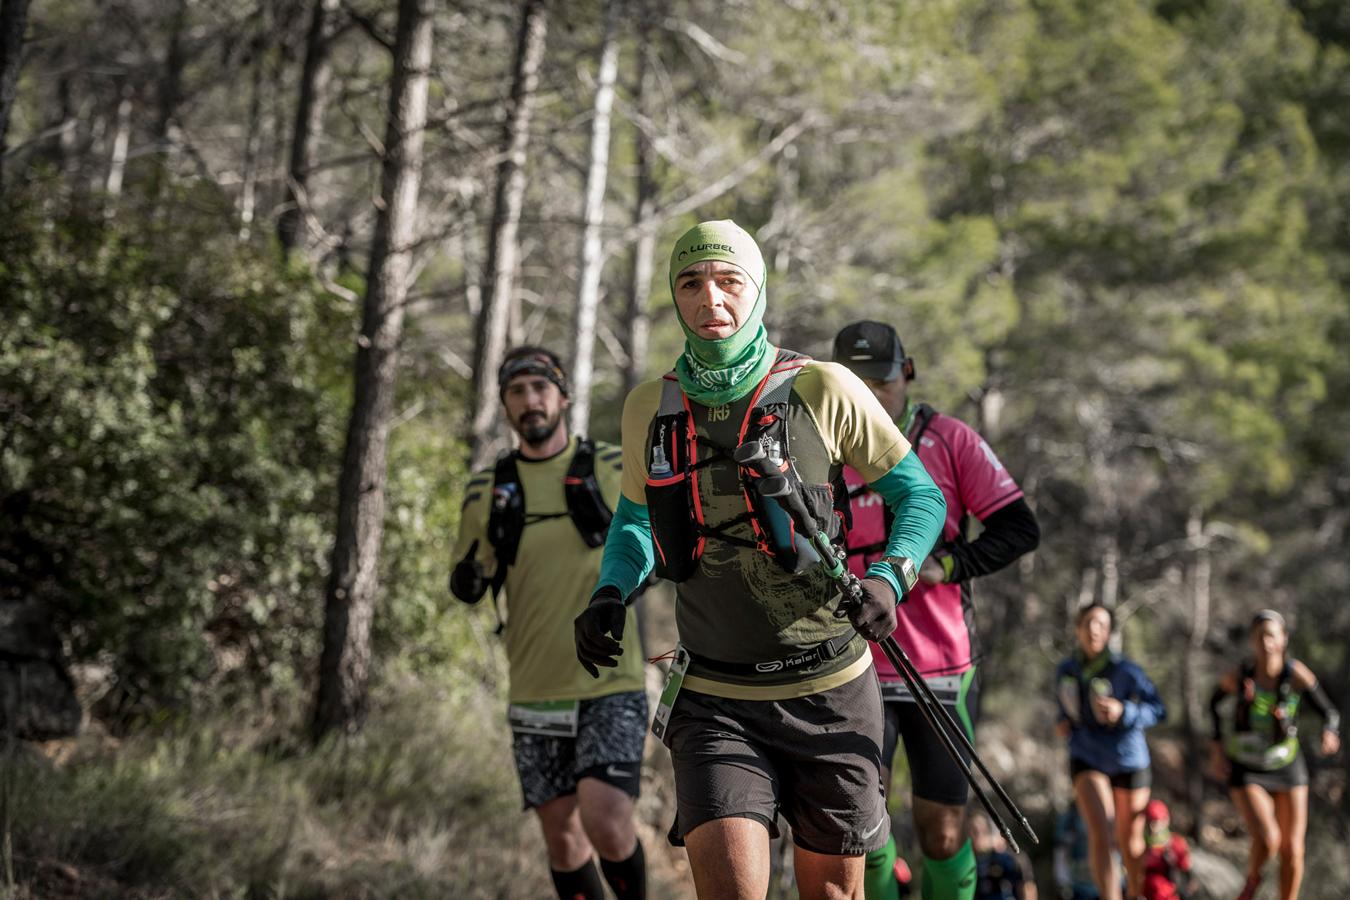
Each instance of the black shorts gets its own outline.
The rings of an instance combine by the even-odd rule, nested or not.
[[[1250,785],[1260,786],[1271,794],[1286,792],[1295,786],[1309,785],[1309,773],[1304,755],[1300,752],[1293,760],[1283,767],[1272,770],[1263,770],[1250,768],[1230,759],[1230,769],[1228,785],[1235,788]]]
[[[932,802],[953,806],[963,806],[968,802],[969,786],[963,771],[951,757],[915,702],[909,701],[887,701],[884,705],[884,738],[882,748],[882,758],[888,767],[894,759],[898,744],[902,740],[910,771],[913,795]],[[936,685],[934,693],[956,721],[962,725],[973,742],[979,692],[979,681],[975,668],[960,676],[951,676],[965,688],[954,687],[944,690],[941,680],[929,679],[930,686]],[[970,765],[970,756],[960,741],[956,741],[957,747],[966,764]]]
[[[639,796],[642,757],[647,729],[647,700],[644,692],[634,690],[580,701],[576,737],[513,733],[513,748],[525,809],[535,808],[558,797],[575,793],[580,778],[593,777],[617,787],[635,798]]]
[[[676,781],[677,815],[669,839],[678,846],[692,829],[718,818],[739,817],[759,821],[777,838],[776,816],[780,812],[791,826],[794,842],[808,851],[831,855],[861,855],[883,847],[891,833],[880,779],[881,703],[877,681],[870,667],[864,674],[841,686],[809,696],[784,700],[736,700],[683,690],[672,708],[665,740],[670,749]]]
[[[1152,779],[1150,767],[1113,773],[1107,773],[1079,759],[1071,758],[1069,767],[1071,780],[1075,779],[1079,773],[1090,771],[1108,775],[1112,789],[1132,790],[1151,787]]]

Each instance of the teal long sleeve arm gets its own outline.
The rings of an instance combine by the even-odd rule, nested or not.
[[[596,590],[608,585],[616,588],[626,601],[654,568],[654,550],[647,507],[621,496],[611,521],[603,553],[601,568]]]
[[[910,558],[917,568],[929,554],[941,535],[946,516],[946,502],[944,496],[923,466],[916,453],[911,451],[905,455],[897,465],[870,485],[895,513],[884,555]],[[890,566],[874,562],[867,570],[866,576],[884,578],[895,590],[897,598],[903,598],[904,593]]]

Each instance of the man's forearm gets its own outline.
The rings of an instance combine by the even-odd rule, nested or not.
[[[621,496],[611,521],[596,589],[607,585],[615,587],[626,601],[642,583],[655,566],[650,522],[646,506],[635,503]]]
[[[946,503],[941,491],[932,480],[915,453],[909,452],[894,468],[870,485],[895,513],[884,555],[910,558],[917,566],[931,551],[941,534],[946,515]],[[875,563],[866,571],[869,576],[882,577],[890,583],[899,599],[904,593],[889,566]]]
[[[1040,535],[1039,525],[1032,510],[1023,498],[1018,498],[983,519],[984,530],[976,540],[967,544],[957,543],[948,548],[953,560],[952,572],[948,580],[955,582],[982,576],[1000,570],[1038,546]]]

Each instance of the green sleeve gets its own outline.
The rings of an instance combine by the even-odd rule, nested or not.
[[[892,469],[870,485],[894,512],[894,519],[889,534],[884,555],[910,558],[918,568],[929,554],[941,535],[946,516],[945,498],[914,452],[908,452]],[[866,571],[866,576],[885,578],[896,592],[897,598],[903,599],[904,592],[889,566],[874,562]]]
[[[609,528],[596,589],[608,585],[616,587],[626,600],[646,578],[655,564],[650,522],[646,506],[635,503],[625,496],[620,498]]]

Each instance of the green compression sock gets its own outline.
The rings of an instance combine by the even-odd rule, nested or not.
[[[883,847],[866,855],[864,882],[865,900],[899,900],[899,890],[893,867],[897,857],[897,848],[892,835]]]
[[[934,860],[924,856],[923,867],[922,900],[973,900],[977,877],[976,859],[969,838],[952,858],[944,860]]]

